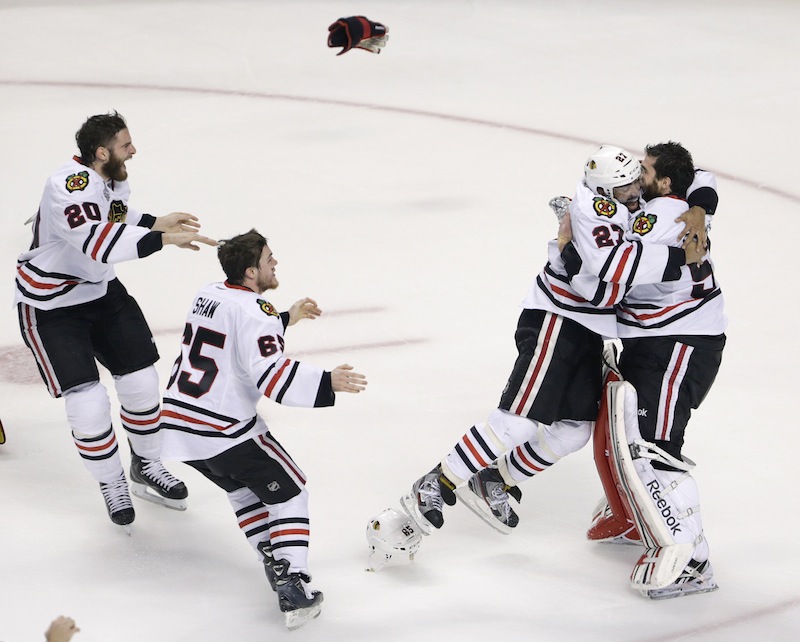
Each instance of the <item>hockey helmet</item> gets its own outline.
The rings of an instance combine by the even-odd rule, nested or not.
[[[631,184],[641,176],[641,169],[639,161],[631,154],[622,148],[610,145],[603,145],[587,159],[584,170],[584,176],[587,186],[599,195],[598,188],[603,188],[605,196],[613,198],[613,188]]]
[[[388,508],[369,521],[366,531],[367,542],[370,549],[369,561],[371,570],[378,571],[397,553],[401,553],[412,559],[420,545],[422,536],[409,517],[392,508]]]

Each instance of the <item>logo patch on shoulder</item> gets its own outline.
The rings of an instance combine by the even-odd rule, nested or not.
[[[617,206],[614,201],[601,197],[593,197],[593,208],[596,214],[609,218],[613,217],[617,211]]]
[[[257,299],[257,303],[259,304],[261,311],[271,316],[279,317],[280,315],[273,305],[269,302],[265,300],[261,299]]]
[[[72,174],[67,177],[65,183],[67,191],[70,193],[83,190],[88,186],[89,180],[89,175],[87,171],[83,171],[76,174]]]
[[[636,217],[632,225],[632,231],[637,234],[644,235],[651,232],[657,220],[657,216],[653,214],[646,214],[642,213]]]
[[[126,204],[118,199],[111,202],[108,214],[108,221],[115,223],[124,223],[126,219],[128,209]]]

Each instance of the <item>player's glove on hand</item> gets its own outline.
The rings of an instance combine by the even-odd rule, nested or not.
[[[328,46],[332,48],[337,47],[344,48],[336,55],[341,55],[355,47],[379,54],[381,48],[385,46],[388,39],[388,28],[381,23],[373,22],[362,16],[343,17],[329,27]]]

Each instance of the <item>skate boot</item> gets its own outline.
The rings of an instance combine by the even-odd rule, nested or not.
[[[457,497],[463,503],[474,513],[493,528],[502,533],[507,534],[518,525],[519,517],[509,503],[509,497],[512,493],[518,501],[521,496],[518,488],[507,486],[497,468],[489,467],[478,472],[469,480],[466,487],[462,486],[456,490]]]
[[[260,542],[257,546],[263,557],[262,562],[263,562],[266,576],[273,591],[277,591],[277,580],[274,567],[275,561],[273,556],[270,542],[268,540]]]
[[[402,507],[424,534],[431,534],[431,526],[439,529],[443,524],[442,503],[452,506],[456,503],[453,483],[443,475],[441,465],[437,465],[433,470],[416,481],[412,486],[412,491],[400,498]]]
[[[675,582],[665,588],[641,591],[643,595],[654,600],[661,600],[714,591],[719,588],[713,578],[713,569],[709,561],[701,562],[692,559]]]
[[[186,510],[187,504],[185,500],[188,494],[185,484],[176,478],[168,471],[164,467],[160,460],[151,460],[141,458],[131,449],[131,466],[130,470],[131,486],[131,492],[139,498],[177,510]]]
[[[103,497],[105,501],[108,513],[113,523],[123,527],[130,534],[129,525],[135,520],[135,513],[129,493],[128,486],[124,473],[125,472],[121,472],[118,478],[112,482],[99,484]]]
[[[303,573],[290,573],[288,560],[274,560],[271,567],[275,577],[280,610],[284,613],[286,625],[289,630],[297,629],[316,617],[320,614],[323,595],[321,591],[310,591],[307,586],[311,579],[310,575]]]

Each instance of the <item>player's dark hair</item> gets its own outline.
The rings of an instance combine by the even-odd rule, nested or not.
[[[267,244],[269,240],[252,228],[249,232],[221,241],[217,250],[218,258],[229,283],[239,285],[243,284],[246,268],[258,266],[263,249]]]
[[[117,111],[107,114],[97,115],[89,117],[76,133],[75,137],[82,162],[88,165],[95,161],[97,147],[110,147],[115,136],[122,130],[127,128],[126,121]]]
[[[668,176],[671,180],[671,190],[674,195],[684,198],[689,187],[693,181],[695,176],[693,159],[689,151],[684,148],[680,143],[671,141],[645,147],[645,153],[655,159],[654,168],[657,180]]]

